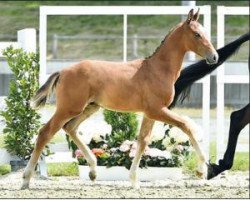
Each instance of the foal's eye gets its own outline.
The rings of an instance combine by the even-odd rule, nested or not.
[[[201,38],[201,35],[200,34],[196,32],[195,35],[196,38]]]

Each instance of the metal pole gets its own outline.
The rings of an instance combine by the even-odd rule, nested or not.
[[[123,16],[123,62],[126,62],[127,60],[127,16],[125,13]]]
[[[137,34],[134,34],[133,37],[133,57],[136,58],[138,57],[138,50],[137,52],[138,46],[138,38]]]
[[[57,34],[54,34],[53,36],[52,51],[53,58],[56,59],[57,57],[58,42],[58,39]]]
[[[202,103],[202,116],[203,122],[202,122],[204,130],[205,130],[204,141],[204,146],[206,158],[209,158],[210,140],[210,75],[209,75],[205,77],[204,76],[204,81],[202,85],[203,89],[202,90],[203,94]],[[210,6],[208,6],[206,14],[204,14],[203,23],[204,23],[204,27],[206,27],[209,40],[211,37],[211,11]]]
[[[40,7],[40,13],[39,24],[40,30],[39,28],[40,33],[39,37],[40,55],[40,70],[39,81],[40,85],[44,84],[46,81],[47,69],[46,71],[47,61],[47,57],[46,59],[47,51],[47,16],[43,7]]]
[[[217,155],[216,157],[217,161],[221,158],[222,158],[225,147],[224,141],[225,137],[224,132],[224,74],[225,76],[224,68],[224,64],[222,64],[217,70],[217,135],[216,139],[217,149]],[[224,8],[223,6],[219,6],[218,8],[217,6],[217,48],[220,48],[224,46],[225,27],[224,24],[225,19],[224,12]]]

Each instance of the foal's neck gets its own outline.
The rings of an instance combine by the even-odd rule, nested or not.
[[[168,74],[172,76],[175,80],[177,79],[179,75],[186,50],[183,40],[183,28],[180,24],[176,29],[167,36],[163,43],[159,48],[152,56],[148,58],[148,60],[152,68],[156,68],[162,71],[164,71]]]

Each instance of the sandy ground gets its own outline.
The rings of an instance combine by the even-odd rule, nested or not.
[[[76,177],[52,177],[47,180],[42,179],[36,176],[31,180],[30,190],[20,190],[21,182],[21,172],[16,172],[0,177],[0,198],[249,198],[249,172],[231,172],[224,176],[218,177],[212,180],[200,180],[186,175],[182,181],[175,181],[169,180],[150,182],[141,182],[141,188],[138,190],[131,188],[129,182],[125,181],[98,181],[94,183],[90,181],[83,181]]]

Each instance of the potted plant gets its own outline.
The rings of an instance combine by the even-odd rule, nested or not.
[[[127,113],[122,113],[104,110],[104,118],[107,123],[111,125],[112,129],[111,133],[105,135],[95,134],[89,144],[90,148],[97,158],[97,180],[127,180],[129,176],[129,169],[130,167],[137,148],[136,134],[138,127],[138,121],[135,114]],[[179,129],[175,127],[171,128],[167,125],[166,126],[165,134],[160,137],[158,136],[153,136],[150,144],[144,153],[141,160],[139,174],[140,180],[150,180],[170,178],[175,179],[181,178],[182,172],[181,167],[184,161],[190,154],[190,143],[187,136]],[[88,174],[89,169],[82,153],[73,142],[68,139],[69,146],[72,150],[73,156],[77,158],[79,169],[79,174],[82,179],[89,179]]]
[[[150,145],[146,149],[140,163],[140,167],[139,174],[140,180],[149,181],[147,180],[174,179],[180,179],[182,175],[181,167],[184,161],[190,154],[190,143],[188,139],[180,129],[173,127],[175,128],[169,128],[165,131],[165,135],[161,138],[153,138]],[[97,180],[127,180],[129,176],[129,169],[132,163],[132,160],[135,155],[137,144],[136,140],[124,140],[121,145],[117,147],[110,147],[107,138],[109,139],[111,135],[107,137],[99,136],[98,135],[93,137],[90,143],[90,147],[95,147],[91,149],[97,159]],[[78,161],[80,178],[84,179],[88,179],[88,167],[81,151],[76,149],[75,154]]]
[[[18,159],[16,160],[10,161],[11,167],[13,171],[17,170],[22,167],[26,166],[28,160],[32,152],[35,140],[35,135],[40,126],[40,117],[30,106],[30,100],[33,95],[38,88],[39,84],[38,82],[39,66],[39,62],[38,55],[34,53],[27,53],[20,49],[15,49],[12,47],[8,47],[3,53],[7,60],[9,66],[14,76],[10,83],[9,94],[5,100],[6,108],[2,111],[0,113],[3,117],[5,121],[5,126],[3,130],[5,147],[12,155],[16,155]]]

